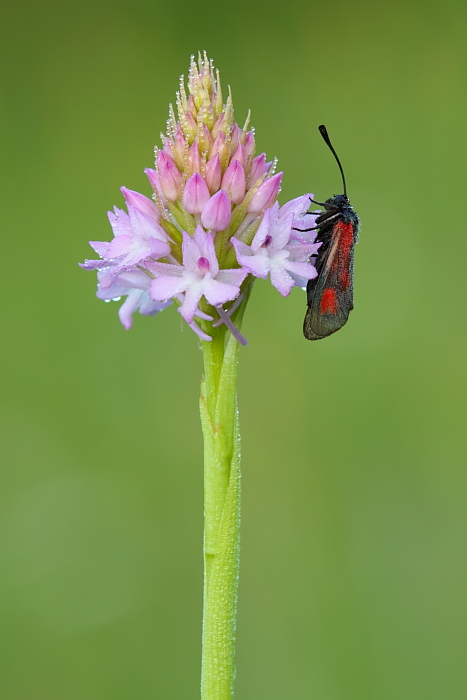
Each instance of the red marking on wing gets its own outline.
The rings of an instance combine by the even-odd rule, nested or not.
[[[354,243],[354,232],[352,224],[340,221],[335,224],[333,231],[333,239],[337,239],[338,250],[333,260],[332,269],[337,275],[342,289],[347,289],[351,282],[349,257]]]
[[[337,312],[337,295],[335,289],[331,288],[326,288],[323,292],[320,302],[320,312],[323,314],[327,313],[336,314]]]

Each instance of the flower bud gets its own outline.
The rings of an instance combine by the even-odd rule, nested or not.
[[[254,155],[255,147],[254,131],[250,131],[246,133],[244,142],[245,162],[248,164]]]
[[[208,97],[203,103],[198,112],[197,119],[198,124],[207,124],[208,129],[212,128],[215,122],[216,118],[215,113]]]
[[[210,160],[218,153],[222,160],[222,155],[226,148],[226,139],[225,134],[221,131],[219,131],[214,141],[210,154]]]
[[[264,180],[250,201],[247,208],[248,213],[258,213],[272,205],[278,194],[283,173],[281,172],[272,177]]]
[[[179,125],[175,134],[175,139],[173,147],[173,156],[177,166],[181,172],[184,168],[185,154],[186,146],[186,142],[184,137],[183,132]]]
[[[216,138],[219,132],[219,131],[224,119],[224,112],[222,111],[212,127],[211,132],[214,139]]]
[[[203,123],[202,127],[199,132],[198,136],[200,151],[209,153],[210,150],[213,144],[213,139],[210,131],[205,123]]]
[[[222,177],[222,167],[221,169],[219,154],[216,154],[215,157],[208,161],[206,165],[205,178],[207,184],[211,195],[219,190]]]
[[[161,188],[168,201],[175,202],[181,193],[182,176],[174,160],[167,154],[163,151],[159,151],[157,162]]]
[[[237,123],[234,123],[231,133],[231,150],[232,154],[236,150],[239,143],[241,132],[241,131]]]
[[[243,201],[245,196],[246,182],[245,173],[241,164],[238,160],[234,160],[227,168],[222,179],[221,187],[229,194],[233,203],[238,204]]]
[[[230,160],[231,163],[236,160],[244,167],[245,167],[245,159],[244,148],[241,143],[238,143],[238,144]]]
[[[128,206],[133,206],[157,222],[160,220],[160,213],[158,208],[154,202],[145,196],[137,192],[128,189],[122,186],[121,191]]]
[[[159,174],[155,169],[146,168],[144,171],[148,178],[151,186],[154,192],[157,193],[160,198],[165,202],[165,198],[161,187]]]
[[[200,174],[196,171],[187,181],[183,195],[183,205],[186,211],[191,214],[200,214],[210,197],[208,186]]]
[[[263,153],[253,159],[250,171],[248,176],[247,183],[248,188],[252,187],[257,181],[265,175],[267,171],[266,164],[266,155],[267,154]]]
[[[196,172],[201,172],[201,158],[196,138],[195,140],[189,149],[188,156],[188,171],[191,175]]]
[[[187,112],[186,114],[180,116],[180,121],[183,131],[186,140],[190,143],[194,140],[197,130],[197,123],[191,112]]]
[[[190,112],[193,116],[195,119],[197,115],[197,109],[195,103],[194,97],[191,93],[188,99],[186,108],[185,113]]]
[[[174,158],[173,147],[173,142],[170,137],[164,136],[161,132],[160,136],[163,143],[163,148],[164,152],[168,154],[170,157]]]
[[[203,210],[201,216],[201,222],[204,228],[211,231],[213,233],[224,230],[229,226],[231,219],[231,204],[227,194],[224,190],[220,190],[210,198]]]

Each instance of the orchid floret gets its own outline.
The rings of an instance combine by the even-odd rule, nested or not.
[[[174,265],[160,262],[148,263],[149,270],[155,275],[155,279],[151,282],[150,293],[151,298],[156,301],[164,301],[184,292],[184,300],[179,310],[185,320],[191,325],[200,300],[204,296],[208,303],[215,307],[234,299],[240,294],[240,287],[248,272],[240,268],[220,270],[214,246],[212,234],[205,231],[202,227],[198,226],[193,237],[183,231],[183,265]]]
[[[265,279],[269,276],[274,287],[284,296],[288,296],[293,286],[296,286],[297,278],[301,280],[308,280],[317,276],[316,268],[308,261],[318,250],[320,243],[301,243],[294,239],[293,232],[295,217],[302,215],[306,197],[309,202],[309,197],[305,196],[291,201],[281,209],[277,202],[266,212],[250,246],[233,236],[231,240],[236,252],[238,262],[254,276]]]

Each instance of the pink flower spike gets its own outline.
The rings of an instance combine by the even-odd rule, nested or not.
[[[219,190],[222,177],[222,169],[220,163],[220,158],[218,152],[213,159],[208,161],[206,166],[205,179],[209,189],[210,193],[213,194]]]
[[[254,185],[257,181],[265,175],[267,171],[266,164],[266,155],[267,154],[263,153],[253,159],[250,171],[248,177],[247,181],[247,185],[248,189]]]
[[[243,167],[238,160],[234,160],[227,168],[222,179],[221,187],[229,194],[233,203],[238,204],[242,202],[245,196],[246,184],[245,172]]]
[[[201,158],[198,143],[196,139],[189,149],[188,156],[188,170],[192,175],[196,172],[201,173]]]
[[[121,191],[126,201],[127,205],[133,205],[133,206],[152,218],[158,223],[160,219],[160,214],[159,210],[154,202],[145,196],[139,193],[121,186]]]
[[[205,181],[199,173],[195,173],[187,180],[183,195],[183,205],[186,211],[191,214],[201,214],[210,197],[209,189]]]
[[[215,194],[213,195],[204,207],[201,217],[201,222],[205,229],[207,229],[214,233],[218,231],[224,231],[229,226],[231,219],[231,204],[227,194],[224,190],[220,190]]]
[[[283,173],[281,172],[267,179],[262,182],[257,191],[253,196],[248,205],[247,211],[250,213],[258,213],[270,207],[274,202],[280,189],[281,178]]]
[[[163,151],[158,151],[158,169],[161,188],[168,201],[175,202],[181,193],[182,176],[174,160]]]

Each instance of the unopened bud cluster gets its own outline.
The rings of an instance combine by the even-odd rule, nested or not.
[[[255,139],[253,130],[248,129],[249,115],[242,129],[235,121],[230,91],[224,104],[219,74],[205,56],[196,63],[192,58],[188,80],[188,96],[182,76],[177,97],[177,120],[172,105],[162,149],[156,149],[155,169],[146,169],[161,216],[161,224],[169,234],[173,233],[173,226],[192,234],[198,224],[213,234],[228,231],[222,243],[215,246],[221,268],[230,237],[237,234],[247,243],[265,210],[273,204],[279,191],[282,173],[273,175],[274,162],[267,162],[265,153],[255,156]],[[245,235],[246,226],[250,226],[250,231]]]

